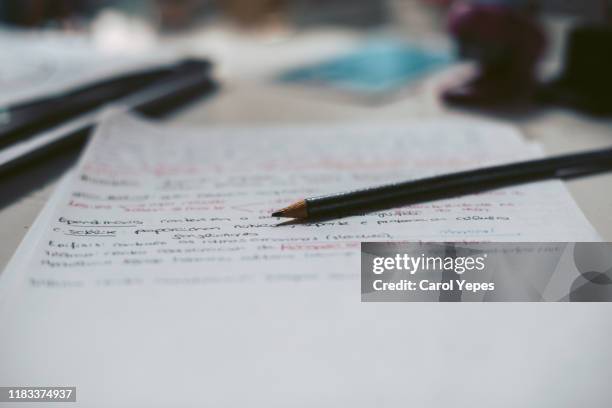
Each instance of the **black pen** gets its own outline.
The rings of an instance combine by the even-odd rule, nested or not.
[[[112,101],[112,105],[121,111],[131,111],[152,117],[159,117],[169,113],[193,99],[214,92],[218,85],[211,77],[208,69],[196,69],[205,68],[210,64],[206,61],[186,61],[193,66],[187,72],[179,70],[128,95]],[[32,163],[65,148],[81,143],[95,126],[100,117],[101,112],[105,110],[108,104],[104,104],[96,108],[71,118],[71,119],[29,136],[0,150],[0,177],[16,169]]]
[[[211,64],[207,61],[182,60],[167,64],[154,66],[135,71],[130,71],[71,89],[27,102],[2,108],[6,119],[0,126],[0,148],[22,141],[42,131],[58,125],[101,106],[124,97],[145,88],[150,85],[179,76],[188,75],[197,71],[203,74],[209,74]]]

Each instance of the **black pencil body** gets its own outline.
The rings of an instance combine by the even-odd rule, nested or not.
[[[370,211],[397,206],[483,191],[533,181],[571,176],[586,172],[594,172],[612,169],[612,148],[595,151],[495,166],[437,176],[411,181],[402,182],[342,193],[305,199],[308,217],[325,217]]]

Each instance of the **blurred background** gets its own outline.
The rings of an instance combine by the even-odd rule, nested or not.
[[[252,26],[282,20],[286,23],[302,27],[323,24],[344,24],[363,27],[384,24],[401,16],[402,12],[409,14],[414,11],[414,6],[436,9],[448,7],[453,2],[449,0],[432,0],[426,1],[404,0],[189,0],[3,0],[0,4],[0,17],[5,24],[32,27],[46,26],[72,28],[84,28],[107,12],[112,10],[140,18],[161,30],[183,30],[198,24],[204,24],[214,19],[226,19],[245,26]],[[594,20],[607,17],[603,13],[606,1],[594,0],[577,1],[567,0],[489,0],[487,1],[472,1],[469,3],[505,4],[536,9],[546,13],[571,15],[578,18]]]
[[[288,42],[301,34],[333,30],[372,35],[392,32],[394,40],[410,41],[437,40],[439,48],[447,40],[454,48],[453,54],[475,61],[479,72],[440,92],[444,101],[454,105],[488,107],[529,100],[556,102],[597,113],[606,113],[609,101],[601,90],[601,81],[610,82],[605,72],[611,67],[610,56],[604,62],[600,54],[610,54],[610,0],[571,1],[567,0],[484,0],[462,1],[440,0],[112,0],[2,0],[0,4],[0,21],[5,27],[50,30],[81,34],[91,38],[95,46],[106,50],[151,51],[158,47],[170,44],[181,52],[202,53],[212,57],[218,65],[227,69],[258,70],[256,59],[270,59],[264,50],[244,50],[250,61],[244,61],[233,52],[250,43]],[[342,43],[337,32],[334,38],[322,36],[303,52],[322,58],[328,54],[357,49],[356,44]],[[406,58],[399,58],[396,48],[383,56],[381,64],[390,64],[395,68],[368,66],[385,72],[376,73],[376,81],[388,79],[385,75],[398,75],[396,67],[406,65]],[[297,72],[289,82],[303,82],[306,76],[329,84],[329,72]],[[534,88],[541,75],[551,77],[556,71],[558,81],[542,90]],[[342,75],[356,83],[354,67],[342,65],[343,72],[334,72],[336,83]],[[606,64],[592,76],[591,65],[599,59]],[[360,55],[361,62],[378,58],[379,54]],[[544,56],[548,56],[548,68],[542,68]],[[331,51],[329,42],[335,42],[339,47]],[[295,50],[284,50],[294,58]],[[562,72],[564,63],[571,72]],[[578,26],[582,31],[572,32]],[[588,75],[582,72],[588,66]]]
[[[535,104],[557,104],[591,114],[609,114],[612,109],[610,72],[612,68],[610,0],[475,0],[471,1],[431,0],[24,0],[1,0],[0,5],[0,24],[7,30],[28,30],[60,32],[87,38],[96,50],[130,52],[160,52],[164,49],[181,54],[203,55],[212,59],[221,78],[274,76],[283,83],[346,92],[352,96],[345,101],[386,101],[416,79],[424,78],[457,57],[473,62],[472,71],[436,85],[433,91],[447,106],[486,109],[511,106],[531,110]]]

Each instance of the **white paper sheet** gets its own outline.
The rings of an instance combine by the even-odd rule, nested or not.
[[[612,326],[605,323],[607,309],[534,309],[529,305],[479,305],[360,304],[358,242],[368,240],[400,240],[587,241],[600,239],[559,181],[543,182],[312,225],[278,226],[270,211],[303,197],[529,157],[534,153],[513,129],[499,125],[463,122],[388,124],[183,129],[167,128],[119,115],[103,122],[72,176],[59,188],[0,280],[0,385],[76,385],[79,407],[183,406],[274,407],[403,406],[557,406],[579,395],[591,407],[611,400],[602,393],[582,391],[602,385],[612,370],[598,355],[607,350]],[[580,379],[570,371],[583,361]],[[569,341],[576,352],[565,350]],[[534,334],[528,342],[523,333]],[[483,390],[474,398],[473,389]]]

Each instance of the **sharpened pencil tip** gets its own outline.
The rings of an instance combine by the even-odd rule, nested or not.
[[[287,207],[272,213],[271,216],[276,217],[299,218],[305,218],[308,216],[307,205],[305,200],[301,200]]]

